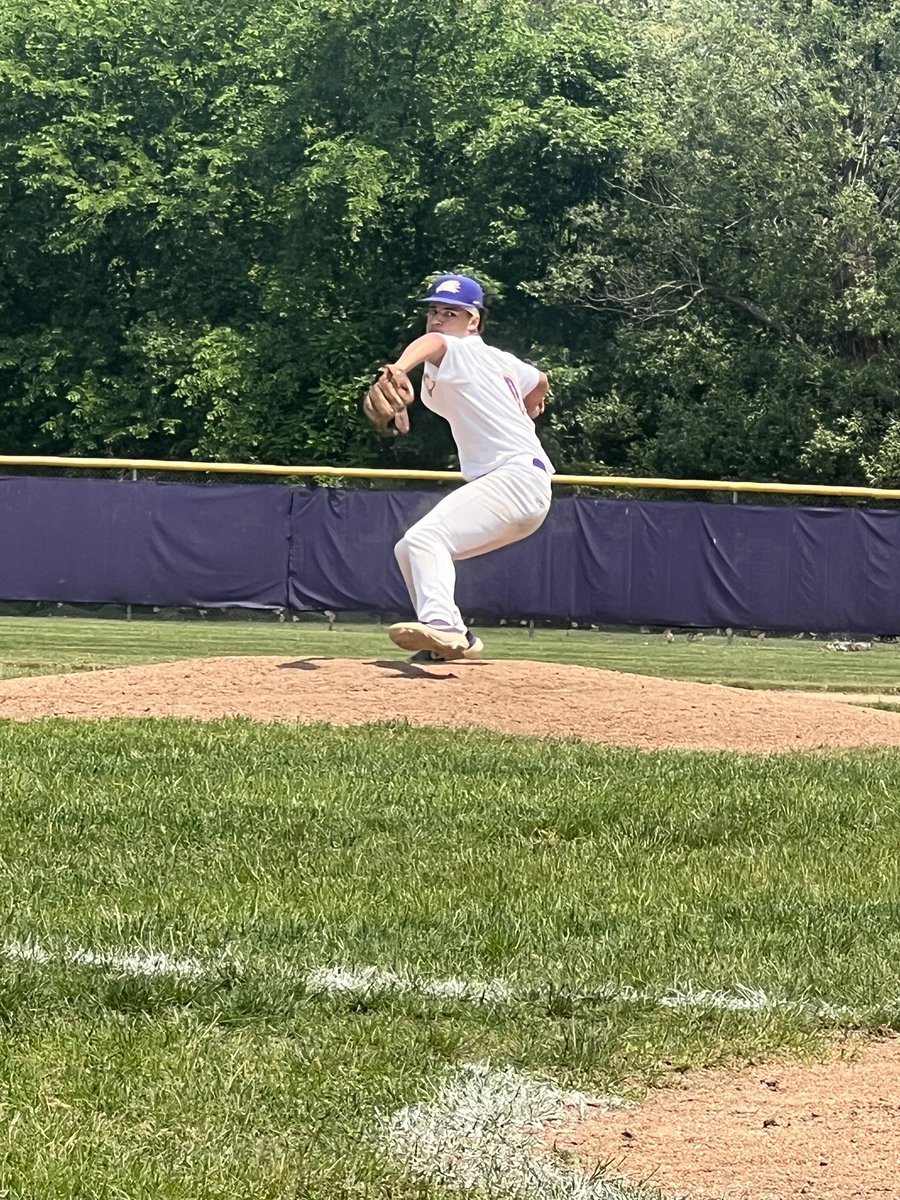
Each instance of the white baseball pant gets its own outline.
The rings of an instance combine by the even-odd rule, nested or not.
[[[444,498],[423,518],[408,530],[395,547],[395,555],[419,621],[464,632],[466,627],[455,601],[456,561],[477,556],[525,538],[540,527],[548,513],[551,500],[551,479],[544,469],[528,462],[506,464],[464,485]]]

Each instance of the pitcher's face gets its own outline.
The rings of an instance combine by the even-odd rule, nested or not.
[[[429,304],[426,321],[426,332],[434,332],[452,336],[465,336],[478,331],[480,316],[458,305],[434,304]]]

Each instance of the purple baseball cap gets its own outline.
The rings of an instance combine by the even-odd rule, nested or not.
[[[418,299],[418,303],[438,303],[480,310],[484,307],[484,294],[481,285],[471,277],[457,274],[445,274],[440,276],[431,284],[428,295]]]

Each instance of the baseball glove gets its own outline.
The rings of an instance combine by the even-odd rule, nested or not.
[[[415,399],[414,389],[406,371],[389,364],[381,368],[378,378],[368,390],[363,403],[363,410],[368,419],[382,432],[405,433],[409,431],[409,419],[406,409]],[[393,421],[393,431],[389,428]]]

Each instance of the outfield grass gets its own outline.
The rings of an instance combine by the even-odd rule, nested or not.
[[[828,653],[822,641],[737,637],[730,643],[723,637],[708,636],[694,642],[679,634],[671,645],[659,634],[539,629],[531,637],[527,628],[508,627],[480,629],[489,657],[561,662],[643,674],[753,688],[779,688],[900,693],[900,645],[876,643],[868,653]],[[247,623],[220,620],[168,621],[0,617],[0,678],[112,667],[220,655],[305,655],[358,658],[382,657],[390,644],[384,627],[338,622],[331,631],[325,622]]]
[[[553,1077],[568,1086],[633,1093],[680,1067],[816,1051],[835,1028],[883,1029],[900,1023],[900,802],[900,755],[888,753],[763,757],[638,752],[393,726],[352,729],[158,721],[0,723],[0,900],[6,913],[0,969],[1,1102],[5,1116],[0,1193],[12,1197],[208,1197],[412,1200],[448,1194],[407,1177],[378,1150],[376,1116],[428,1096],[448,1067],[481,1059]],[[320,968],[372,966],[420,985],[319,995],[308,973]],[[701,1001],[667,1008],[664,998],[702,990],[739,997],[754,989],[778,1003],[738,1012]],[[483,1004],[429,993],[427,982],[454,979],[495,987],[496,1000]],[[144,975],[139,964],[152,954],[170,955],[175,972]]]

